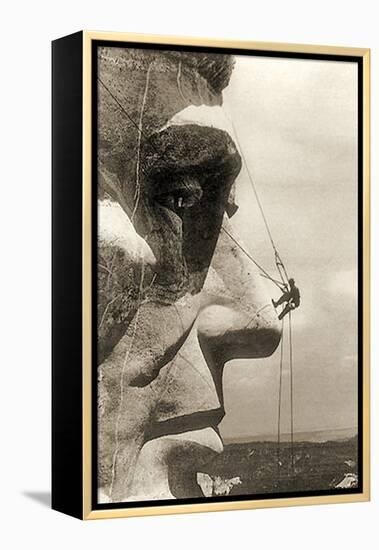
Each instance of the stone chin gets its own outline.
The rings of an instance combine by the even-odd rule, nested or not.
[[[130,495],[123,502],[151,500],[164,500],[182,498],[200,497],[204,496],[197,480],[197,474],[202,468],[223,451],[223,445],[220,437],[212,427],[159,437],[144,444],[139,454],[135,469],[134,479],[130,491]],[[99,502],[103,503],[110,502],[109,496],[103,488],[99,493]]]

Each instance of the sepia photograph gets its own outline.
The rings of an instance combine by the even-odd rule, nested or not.
[[[355,58],[342,56],[166,46],[96,41],[93,48],[93,147],[95,223],[94,237],[94,395],[96,415],[94,422],[93,497],[97,507],[253,499],[362,492],[362,296],[361,219],[362,183],[360,167],[360,64]]]
[[[314,6],[301,0],[250,2],[243,0],[195,1],[187,5],[170,0],[140,2],[67,0],[48,9],[45,1],[4,3],[2,113],[4,196],[2,203],[4,278],[2,410],[2,496],[0,548],[27,550],[107,549],[124,545],[141,550],[230,550],[241,542],[272,550],[370,550],[376,537],[379,511],[379,438],[375,437],[379,408],[379,363],[379,285],[379,186],[370,184],[379,177],[379,157],[369,144],[378,142],[378,109],[379,71],[371,71],[371,58],[378,59],[379,39],[375,2],[364,0],[356,4],[319,0]]]

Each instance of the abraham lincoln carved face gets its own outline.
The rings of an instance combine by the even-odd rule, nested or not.
[[[217,426],[224,416],[223,371],[225,363],[236,358],[259,358],[271,355],[280,342],[281,326],[261,277],[241,247],[233,226],[233,215],[238,207],[234,198],[241,166],[241,156],[231,135],[219,124],[207,124],[222,107],[223,93],[233,75],[233,58],[219,54],[104,47],[98,50],[98,408],[98,502],[122,502],[204,497],[198,478],[205,466],[224,450]]]

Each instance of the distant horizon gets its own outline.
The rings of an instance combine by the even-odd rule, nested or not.
[[[294,440],[299,441],[313,441],[317,442],[315,436],[318,435],[319,437],[334,434],[334,437],[329,438],[329,441],[343,439],[349,439],[358,435],[358,427],[348,427],[344,428],[334,428],[318,429],[306,431],[294,431]],[[234,437],[223,437],[224,442],[225,444],[232,443],[241,443],[273,441],[277,441],[277,433],[271,432],[273,433],[264,433],[251,436],[247,434]],[[281,441],[286,442],[290,441],[291,437],[290,431],[285,433],[281,433]],[[306,436],[313,436],[310,440],[302,438]],[[299,439],[300,435],[302,439]]]

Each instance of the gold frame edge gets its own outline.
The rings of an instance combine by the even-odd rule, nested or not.
[[[206,38],[96,31],[83,31],[83,205],[82,242],[83,246],[82,281],[82,335],[83,351],[82,355],[83,409],[82,425],[83,433],[83,516],[85,520],[219,511],[242,510],[264,508],[360,502],[370,501],[370,48],[262,42],[226,40]],[[134,508],[117,508],[105,510],[92,510],[92,463],[91,448],[92,405],[91,338],[92,299],[91,279],[92,269],[91,246],[91,180],[92,176],[91,145],[91,93],[92,55],[91,48],[93,40],[106,40],[135,43],[164,44],[170,45],[261,50],[285,52],[362,57],[363,63],[363,280],[364,285],[363,308],[363,476],[363,492],[350,494],[277,498],[258,500],[229,501],[189,504],[156,505]]]

